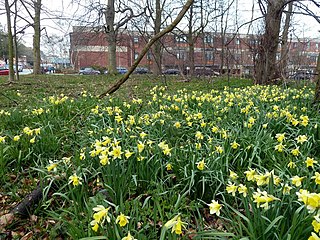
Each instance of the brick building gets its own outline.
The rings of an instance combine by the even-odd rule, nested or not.
[[[239,35],[228,34],[222,39],[221,34],[206,32],[198,36],[194,41],[194,67],[207,67],[220,72],[230,71],[234,74],[252,74],[254,70],[254,64],[259,41],[258,36],[238,34]],[[107,67],[108,59],[108,43],[106,39],[106,35],[101,31],[86,27],[75,26],[70,34],[70,55],[71,63],[77,71],[80,67],[95,66]],[[189,54],[190,50],[186,35],[173,32],[161,38],[162,48],[162,69],[174,68],[185,69],[191,65]],[[290,39],[288,44],[289,48],[287,57],[288,59],[288,73],[300,69],[304,69],[313,70],[316,66],[317,57],[320,45],[320,39]],[[148,41],[148,37],[134,31],[122,30],[118,35],[118,39],[116,51],[116,62],[117,66],[130,67]],[[152,70],[153,61],[152,50],[150,50],[139,64]],[[279,48],[279,53],[277,60],[281,61]]]

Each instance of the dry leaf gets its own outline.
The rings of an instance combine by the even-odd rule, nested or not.
[[[29,232],[23,236],[20,240],[28,240],[32,238],[33,236],[33,232]]]
[[[11,213],[7,213],[9,214],[6,214],[0,217],[0,230],[2,231],[8,224],[12,223],[13,219],[14,219],[14,215]]]
[[[37,222],[38,217],[35,215],[31,215],[30,218],[31,221],[33,222]]]

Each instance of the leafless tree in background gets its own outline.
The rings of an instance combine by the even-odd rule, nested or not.
[[[8,46],[9,64],[9,82],[13,82],[14,80],[14,76],[13,59],[14,55],[13,42],[13,37],[11,25],[11,10],[12,4],[9,4],[9,0],[5,0],[5,5],[7,21],[8,40]]]

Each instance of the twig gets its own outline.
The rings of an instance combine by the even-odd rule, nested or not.
[[[19,105],[18,102],[11,98],[0,92],[0,96],[1,95],[13,102],[17,105]]]

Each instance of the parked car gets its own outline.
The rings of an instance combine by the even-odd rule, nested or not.
[[[23,65],[19,64],[18,65],[18,72],[22,72],[23,70]],[[14,63],[13,67],[15,72],[16,72],[16,66]],[[7,64],[5,65],[7,69],[9,69],[9,65]]]
[[[118,67],[116,68],[118,73],[120,74],[124,74],[128,72],[127,68],[123,67]],[[108,74],[108,70],[107,69],[104,73],[104,74]]]
[[[312,77],[310,72],[308,71],[298,71],[296,72],[292,75],[290,77],[291,79],[296,80],[310,80],[311,78]]]
[[[0,66],[0,75],[9,75],[9,69],[5,66]]]
[[[194,70],[194,74],[197,76],[219,76],[220,74],[220,73],[213,70],[212,68],[208,67],[195,67]]]
[[[80,68],[79,74],[82,75],[96,75],[100,74],[100,71],[94,69],[89,67],[81,69]]]
[[[134,72],[134,73],[139,74],[146,74],[150,73],[149,69],[144,67],[137,67]]]
[[[167,69],[163,71],[162,74],[169,75],[176,75],[180,74],[180,70],[178,69]]]
[[[117,70],[119,74],[124,74],[128,72],[127,68],[123,67],[117,67]]]

